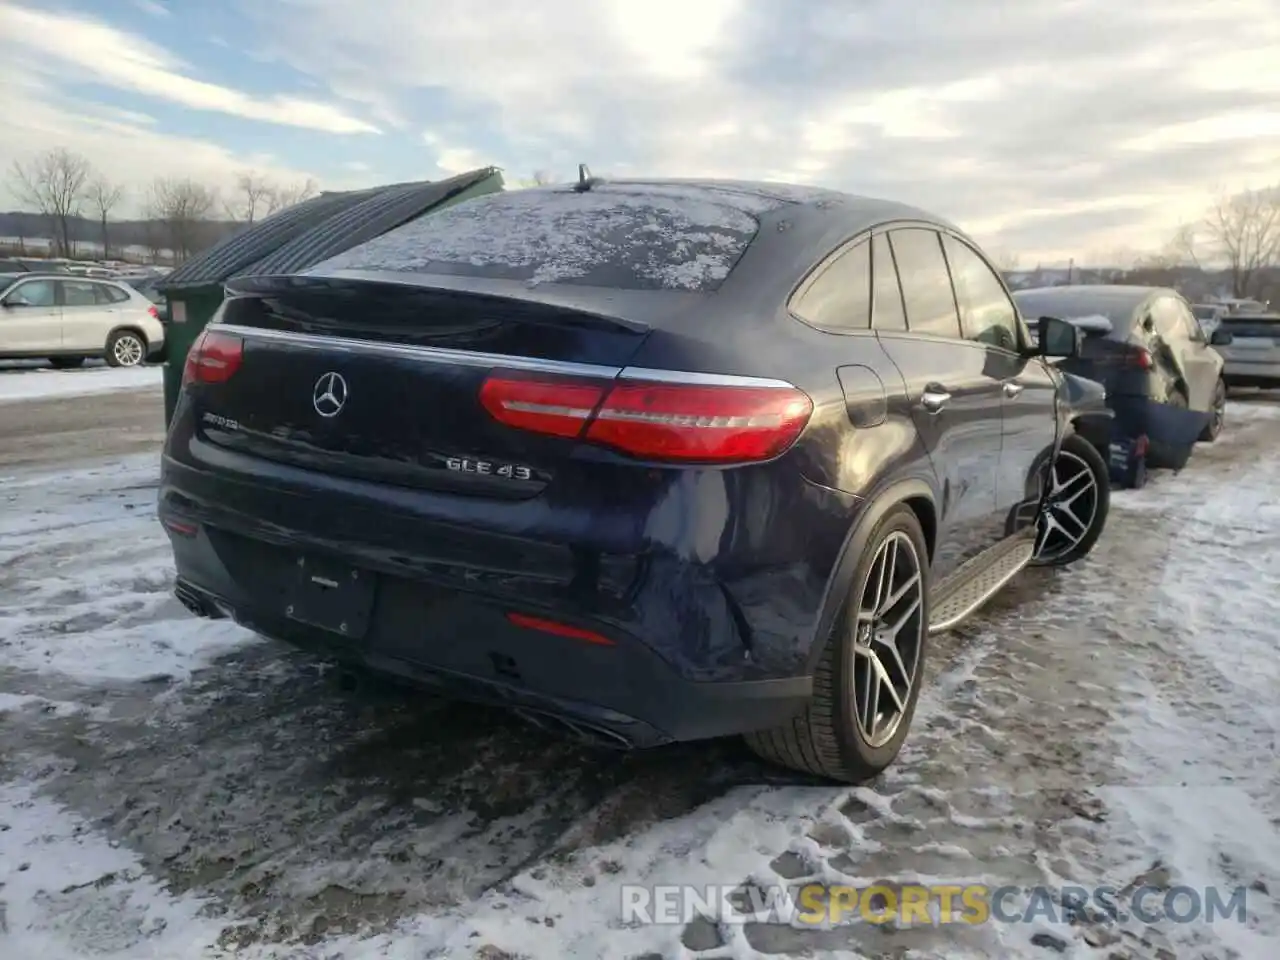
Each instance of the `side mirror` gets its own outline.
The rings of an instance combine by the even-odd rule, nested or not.
[[[1082,334],[1074,324],[1055,317],[1041,317],[1038,321],[1038,351],[1041,356],[1048,358],[1069,358],[1077,356],[1081,349]]]
[[[1231,332],[1219,327],[1214,330],[1210,338],[1210,344],[1213,346],[1227,346],[1233,343],[1234,338]]]

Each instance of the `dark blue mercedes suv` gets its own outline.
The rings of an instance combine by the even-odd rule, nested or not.
[[[765,758],[852,783],[876,775],[897,756],[917,702],[928,638],[969,616],[1028,564],[1066,564],[1087,554],[1104,527],[1109,496],[1105,463],[1072,427],[1079,414],[1047,356],[1073,356],[1080,338],[1072,324],[1042,317],[1034,345],[1000,277],[973,241],[945,221],[900,204],[797,186],[704,181],[586,181],[486,196],[411,222],[299,274],[232,281],[218,314],[193,347],[164,453],[159,513],[174,545],[178,597],[198,615],[230,617],[261,634],[402,677],[451,696],[507,705],[529,720],[624,748],[742,733]]]

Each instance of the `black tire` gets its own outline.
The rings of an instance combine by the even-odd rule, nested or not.
[[[900,503],[876,524],[853,574],[850,590],[826,644],[813,679],[813,695],[807,711],[788,724],[744,736],[749,747],[765,760],[800,771],[855,785],[873,778],[892,764],[908,734],[916,706],[928,651],[929,596],[930,592],[928,551],[920,522],[910,507]],[[879,548],[895,533],[905,534],[915,548],[920,578],[919,642],[911,684],[898,726],[891,738],[881,746],[871,747],[861,734],[854,718],[854,638],[853,623]]]
[[[1035,566],[1057,567],[1069,565],[1087,556],[1092,550],[1104,531],[1109,513],[1110,499],[1110,471],[1107,463],[1092,444],[1079,435],[1071,434],[1063,440],[1059,453],[1060,459],[1065,455],[1083,463],[1092,475],[1094,488],[1094,507],[1091,519],[1083,536],[1070,548],[1043,558],[1037,555],[1032,562]]]
[[[80,368],[84,363],[86,358],[82,357],[67,357],[53,357],[49,358],[50,364],[56,369],[62,370]]]
[[[1149,466],[1180,471],[1188,464],[1194,449],[1194,444],[1177,445],[1154,440],[1149,442],[1147,458]],[[1188,397],[1179,389],[1172,392],[1169,397],[1168,405],[1182,409],[1189,409]]]
[[[1199,441],[1209,443],[1215,441],[1222,431],[1225,421],[1225,408],[1227,397],[1227,389],[1225,384],[1220,378],[1216,384],[1211,410],[1211,418],[1199,437]]]
[[[113,331],[107,340],[105,352],[105,360],[109,366],[116,367],[138,366],[145,362],[149,349],[144,337],[136,331],[125,329]],[[133,344],[133,349],[127,350],[121,348],[126,344]],[[130,362],[121,356],[137,357]]]

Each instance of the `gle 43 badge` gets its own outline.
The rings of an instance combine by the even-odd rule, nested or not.
[[[477,475],[492,476],[518,480],[530,480],[533,476],[532,469],[528,466],[484,460],[465,458],[447,458],[445,462],[447,469],[454,472],[468,473]]]

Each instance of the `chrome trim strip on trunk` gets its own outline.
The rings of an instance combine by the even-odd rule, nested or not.
[[[369,354],[405,359],[418,359],[471,367],[498,367],[515,370],[612,379],[622,373],[622,368],[598,365],[431,347],[291,331],[283,331],[218,323],[209,326],[236,336],[285,343],[298,348]]]
[[[793,384],[777,379],[635,367],[619,367],[414,345],[301,332],[275,330],[215,322],[208,327],[239,337],[283,343],[303,349],[358,353],[404,359],[417,359],[470,367],[492,368],[604,379],[694,385],[794,389]]]

